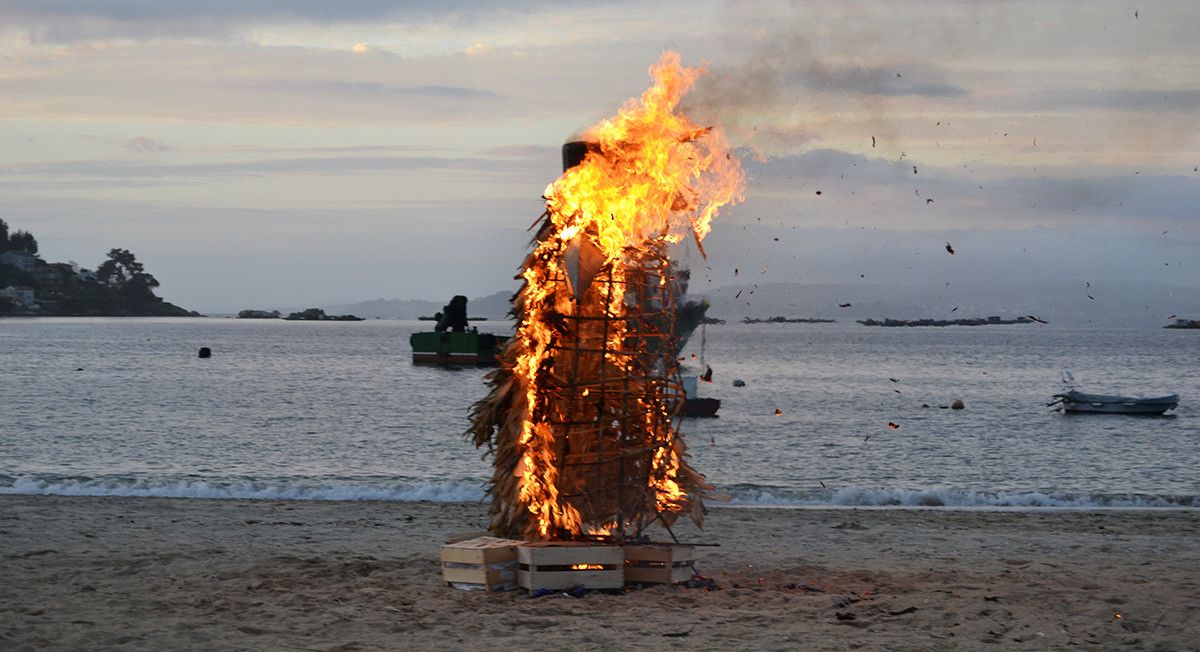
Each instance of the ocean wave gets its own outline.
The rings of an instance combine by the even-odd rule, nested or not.
[[[872,488],[852,486],[814,491],[799,491],[783,488],[752,485],[736,485],[725,489],[732,497],[731,504],[747,506],[769,506],[922,507],[979,508],[1038,508],[1042,507],[1087,509],[1092,508],[1200,508],[1200,496],[1187,495],[1126,493],[1122,494],[1082,494],[1066,492],[973,491],[944,488],[903,489],[893,488]]]
[[[297,480],[289,479],[252,481],[184,478],[180,479],[158,479],[115,477],[96,478],[72,477],[0,476],[0,494],[82,496],[109,496],[220,499],[313,500],[374,500],[412,502],[418,501],[439,502],[469,502],[483,500],[484,485],[476,481],[435,481],[367,482],[344,480]]]
[[[57,476],[53,475],[0,475],[0,495],[106,496],[217,499],[360,501],[365,500],[408,502],[477,502],[486,498],[483,481],[466,479],[459,480],[312,478],[229,479],[187,477],[175,478]],[[1001,508],[1055,508],[1080,509],[1103,508],[1200,508],[1200,496],[1185,495],[1124,493],[1083,494],[1066,492],[975,491],[946,488],[901,489],[846,486],[838,488],[809,490],[751,484],[739,484],[722,487],[734,506],[804,507]]]

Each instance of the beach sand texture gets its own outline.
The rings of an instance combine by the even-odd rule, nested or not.
[[[1029,649],[1068,648],[1196,649],[1200,636],[1200,516],[1194,511],[1039,511],[1009,512],[888,509],[712,509],[706,531],[679,528],[680,538],[721,544],[700,550],[699,569],[721,585],[720,591],[661,586],[620,595],[593,593],[579,599],[557,594],[532,600],[524,591],[488,594],[455,590],[441,583],[437,551],[448,534],[484,527],[486,507],[476,504],[0,496],[0,649],[303,649],[307,650],[592,649]]]

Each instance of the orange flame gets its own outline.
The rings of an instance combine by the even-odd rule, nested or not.
[[[569,275],[563,252],[582,238],[599,251],[612,275],[603,292],[590,294],[598,305],[589,308],[594,315],[623,316],[627,309],[623,282],[626,268],[642,251],[663,249],[691,235],[699,247],[720,207],[740,201],[744,179],[739,159],[732,155],[720,129],[699,126],[677,111],[682,97],[704,71],[682,66],[678,53],[666,52],[649,71],[655,83],[639,98],[628,100],[617,115],[590,128],[583,138],[597,148],[546,188],[544,195],[549,220],[521,274],[526,285],[518,297],[522,318],[509,349],[514,352],[513,379],[520,391],[514,404],[520,416],[518,480],[518,502],[533,515],[535,525],[526,535],[543,539],[586,532],[611,532],[618,523],[585,524],[577,507],[559,491],[563,480],[555,460],[562,443],[549,421],[554,416],[545,391],[551,372],[556,320],[583,313],[579,303],[582,288],[561,292],[562,279]],[[648,486],[658,512],[683,510],[687,496],[678,481],[682,448],[669,426],[670,416],[664,406],[643,404],[649,446],[653,451]],[[619,351],[628,334],[619,320],[606,333],[606,351]],[[604,353],[604,362],[619,373],[630,371],[628,357]],[[668,271],[663,261],[660,286],[667,283]],[[590,390],[584,389],[574,395],[587,398]]]

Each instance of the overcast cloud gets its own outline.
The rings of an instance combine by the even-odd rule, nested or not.
[[[1019,275],[1111,275],[1200,287],[1200,233],[1200,60],[1193,51],[1200,7],[1182,2],[1120,3],[962,2],[529,2],[133,1],[13,1],[0,4],[0,216],[36,234],[48,259],[93,262],[111,247],[130,247],[162,282],[162,295],[191,309],[222,310],[395,297],[441,298],[452,293],[485,294],[511,287],[544,186],[559,172],[558,145],[644,90],[647,67],[668,47],[710,70],[685,105],[700,120],[725,127],[743,155],[750,180],[745,204],[721,212],[707,246],[712,276],[761,267],[763,281],[904,279],[930,284],[947,275],[985,287]],[[937,254],[950,237],[965,244],[951,269]]]

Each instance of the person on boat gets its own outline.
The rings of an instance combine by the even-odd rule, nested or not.
[[[468,298],[462,295],[456,295],[451,300],[444,308],[435,328],[435,332],[443,332],[447,330],[460,333],[465,332],[468,325],[467,318],[467,308]]]

